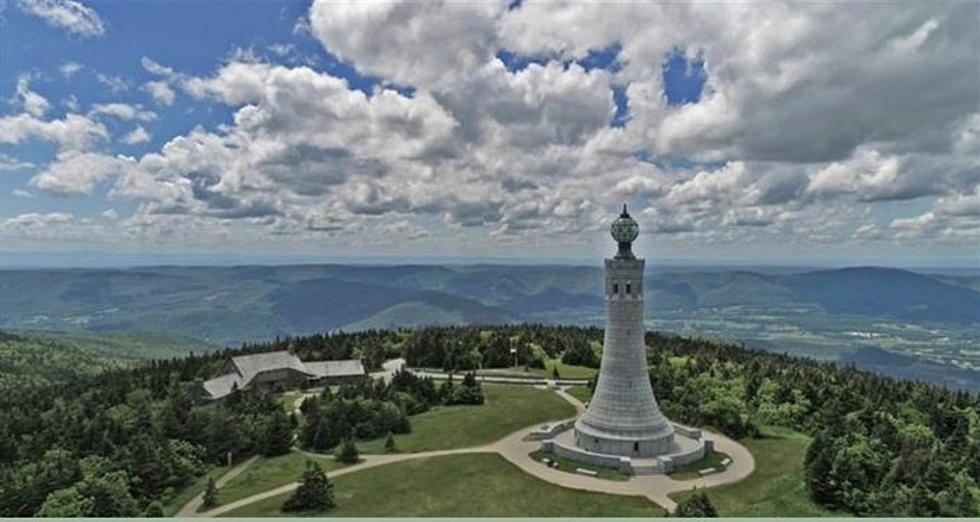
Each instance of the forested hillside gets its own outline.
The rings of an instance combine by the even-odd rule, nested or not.
[[[26,337],[0,331],[0,393],[6,390],[65,381],[77,376],[95,374],[107,369],[125,367],[132,360],[87,351],[48,340]]]
[[[202,353],[216,348],[181,336],[165,334],[91,333],[84,332],[0,331],[0,393],[7,389],[35,384],[39,385],[65,382],[77,376],[92,375],[105,370],[137,366],[155,358],[166,358],[185,355],[194,351]]]
[[[148,366],[76,377],[65,385],[22,385],[0,396],[0,516],[60,515],[83,514],[102,516],[152,514],[209,466],[223,462],[230,451],[236,461],[257,453],[280,451],[295,429],[303,445],[316,449],[333,447],[353,425],[366,437],[410,427],[411,415],[435,401],[476,400],[467,390],[453,391],[405,376],[388,387],[348,388],[305,407],[324,429],[289,422],[275,398],[256,392],[240,392],[224,403],[196,404],[188,382],[213,376],[224,357],[241,350],[155,362]],[[651,381],[663,410],[675,420],[720,430],[734,437],[755,437],[762,425],[786,426],[816,436],[807,458],[807,486],[816,502],[855,514],[980,516],[980,397],[963,392],[953,392],[922,383],[898,381],[831,364],[746,349],[738,346],[650,333],[647,337]],[[298,338],[242,348],[247,351],[293,348],[302,359],[335,359],[369,355],[376,350],[445,368],[492,364],[505,341],[518,346],[538,346],[552,357],[602,339],[598,328],[523,326],[432,328],[409,332],[377,331]],[[383,424],[368,424],[351,412],[360,412]]]

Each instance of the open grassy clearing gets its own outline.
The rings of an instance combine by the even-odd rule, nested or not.
[[[754,439],[744,439],[740,441],[753,454],[755,461],[755,471],[746,479],[737,483],[705,490],[710,500],[722,517],[800,517],[841,516],[847,514],[833,512],[816,504],[809,498],[804,481],[804,456],[811,439],[805,435],[788,429],[767,427],[763,430],[766,438]],[[691,492],[682,492],[670,496],[676,501],[686,498]]]
[[[576,414],[573,406],[553,392],[520,385],[496,385],[484,384],[483,388],[486,398],[485,404],[481,406],[462,405],[437,407],[427,412],[411,417],[412,432],[395,436],[398,452],[415,452],[476,446],[491,443],[523,427],[571,417]],[[363,453],[382,453],[384,449],[384,437],[359,443],[358,448]]]
[[[326,471],[342,468],[345,464],[338,462],[331,456],[319,456],[315,457],[294,451],[285,455],[274,457],[260,457],[250,466],[246,470],[219,489],[218,502],[221,505],[287,484],[298,481],[302,474],[308,460],[314,460]]]
[[[483,388],[487,402],[481,406],[441,406],[411,418],[412,433],[395,436],[399,452],[415,452],[476,446],[493,442],[523,427],[574,416],[574,408],[566,401],[553,392],[520,385],[496,385],[484,384]],[[342,466],[333,459],[332,453],[314,457],[295,452],[274,458],[261,457],[245,471],[219,490],[219,504],[224,504],[298,480],[308,458],[316,458],[323,468],[328,471]],[[173,514],[188,501],[203,490],[207,482],[205,475],[173,501]],[[361,453],[384,453],[384,438],[357,443]],[[285,394],[281,400],[286,408],[297,395]]]
[[[202,475],[190,485],[164,504],[163,509],[165,517],[173,517],[186,504],[197,495],[203,492],[207,485],[209,477],[213,477],[216,480],[230,469],[226,466],[217,466],[211,468],[208,472]]]
[[[645,498],[602,494],[563,488],[530,476],[497,455],[487,454],[470,454],[413,460],[370,469],[332,479],[337,507],[327,511],[310,515],[338,517],[380,517],[387,516],[410,517],[636,517],[664,516],[663,510]],[[282,495],[251,504],[227,513],[228,517],[257,517],[282,516],[281,507],[289,495]]]
[[[714,468],[718,471],[722,471],[725,467],[720,463],[730,456],[722,452],[712,451],[699,460],[676,468],[670,474],[671,478],[678,480],[687,480],[700,477],[697,471],[708,468]]]
[[[304,392],[296,391],[288,391],[279,396],[279,402],[288,413],[294,412],[298,404],[300,398],[306,394]]]
[[[540,462],[547,458],[558,463],[557,470],[575,474],[577,468],[587,469],[598,473],[597,478],[607,480],[622,481],[626,481],[630,479],[630,475],[624,473],[616,469],[578,462],[545,452],[542,450],[533,451],[529,456],[534,460]]]
[[[569,388],[565,391],[585,404],[591,399],[592,391],[589,387],[585,386],[574,386]]]

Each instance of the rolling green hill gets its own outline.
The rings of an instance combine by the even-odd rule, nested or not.
[[[27,385],[39,385],[63,382],[77,376],[92,375],[108,369],[131,367],[152,359],[180,357],[192,352],[201,353],[216,348],[182,336],[158,333],[123,333],[101,334],[79,332],[0,331],[0,391]]]
[[[185,356],[192,352],[200,354],[220,348],[183,335],[159,332],[109,332],[16,330],[9,333],[51,342],[55,344],[109,357],[139,360],[160,359]]]
[[[78,375],[91,375],[107,369],[127,366],[132,360],[95,353],[41,338],[26,337],[5,332],[0,332],[0,392],[27,385],[40,385],[66,381]]]
[[[400,303],[385,309],[371,316],[347,325],[346,329],[353,331],[376,329],[382,329],[409,328],[427,326],[443,326],[465,324],[467,319],[463,313],[426,303],[414,301]]]

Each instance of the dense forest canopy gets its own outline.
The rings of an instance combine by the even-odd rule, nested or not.
[[[512,364],[510,348],[517,348],[519,364],[536,367],[543,358],[561,358],[589,366],[597,361],[586,352],[602,340],[602,329],[518,324],[498,327],[452,327],[397,331],[371,331],[283,339],[205,355],[157,361],[142,367],[72,377],[61,384],[12,386],[0,398],[0,516],[150,515],[213,464],[260,454],[285,452],[295,430],[303,447],[326,451],[348,437],[370,438],[411,429],[411,416],[435,404],[483,402],[473,377],[441,385],[403,373],[387,385],[350,386],[303,403],[303,419],[284,417],[282,407],[273,395],[247,389],[222,402],[200,403],[192,383],[215,375],[225,358],[240,353],[290,348],[303,360],[363,358],[369,367],[377,367],[386,357],[405,356],[409,364],[463,371]],[[734,437],[757,437],[763,425],[787,426],[815,436],[806,460],[807,484],[813,498],[824,505],[858,514],[980,516],[980,398],[916,382],[894,380],[848,368],[707,341],[648,333],[650,377],[660,405],[668,416],[682,422],[714,428]]]

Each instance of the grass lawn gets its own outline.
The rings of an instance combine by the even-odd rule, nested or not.
[[[209,476],[216,479],[225,473],[229,468],[226,466],[217,466],[211,468],[208,472],[202,475],[190,485],[174,497],[164,504],[163,509],[165,517],[172,517],[185,505],[198,494],[204,491],[207,485]]]
[[[298,400],[305,392],[293,391],[283,393],[279,398],[279,401],[287,413],[292,413],[295,409],[297,405]]]
[[[483,369],[477,371],[477,375],[484,375],[503,376],[519,378],[544,378],[551,379],[553,376],[553,369],[557,366],[561,379],[589,379],[598,373],[598,369],[581,366],[563,364],[560,359],[550,359],[545,361],[545,369],[530,368],[529,371],[524,371],[523,367],[517,368],[505,368]]]
[[[586,386],[575,386],[569,387],[566,391],[571,395],[586,404],[591,398],[592,392],[590,388]]]
[[[325,471],[337,469],[345,465],[337,461],[331,456],[313,457],[297,452],[292,452],[285,455],[274,457],[260,457],[250,466],[246,470],[219,489],[218,501],[219,505],[224,504],[250,496],[283,485],[298,481],[305,468],[307,460],[316,460]]]
[[[746,479],[738,483],[704,490],[722,517],[798,517],[841,516],[847,514],[833,512],[818,505],[809,499],[804,480],[803,463],[806,449],[811,439],[804,434],[781,428],[767,428],[762,431],[767,438],[755,439],[744,439],[740,441],[754,456],[756,466],[754,472]],[[670,495],[674,500],[678,501],[690,495],[689,491]]]
[[[697,471],[708,468],[714,468],[719,471],[723,470],[724,466],[720,463],[729,457],[726,453],[712,451],[699,460],[676,468],[669,475],[676,480],[687,480],[700,477]]]
[[[530,453],[530,457],[536,461],[540,462],[544,459],[547,458],[558,463],[558,470],[574,474],[577,468],[581,468],[597,472],[600,479],[620,481],[626,481],[630,479],[630,476],[616,469],[578,462],[545,452],[541,449]]]
[[[412,432],[395,436],[396,446],[400,452],[414,452],[475,446],[493,442],[523,427],[572,417],[576,414],[573,406],[553,392],[522,385],[497,385],[486,384],[482,386],[486,399],[485,405],[479,406],[460,405],[436,407],[427,412],[410,417]],[[382,453],[384,449],[384,437],[358,443],[358,450],[363,453]]]
[[[528,475],[499,456],[490,454],[469,454],[423,459],[398,463],[349,474],[332,480],[337,506],[317,516],[356,517],[420,517],[641,517],[664,516],[663,510],[644,498],[602,494],[562,488]],[[224,516],[237,517],[255,517],[282,516],[280,509],[288,494],[261,501],[229,512]]]

